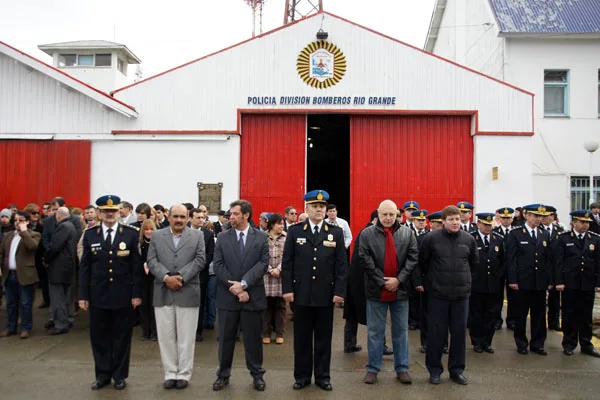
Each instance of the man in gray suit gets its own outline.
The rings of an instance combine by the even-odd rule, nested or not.
[[[171,206],[170,228],[155,231],[152,236],[147,259],[148,268],[155,277],[153,304],[154,304],[159,345],[165,376],[164,389],[184,389],[187,385],[192,373],[195,345],[195,337],[200,305],[200,272],[205,264],[205,246],[202,232],[187,227],[188,215],[186,207],[182,205]]]
[[[219,367],[216,380],[213,385],[213,390],[217,391],[223,389],[229,382],[237,333],[240,326],[242,330],[245,350],[246,364],[253,378],[254,389],[262,392],[265,388],[263,377],[265,371],[262,367],[263,357],[262,339],[263,311],[266,307],[266,298],[263,278],[267,270],[269,253],[267,235],[249,225],[249,220],[252,214],[251,204],[243,199],[230,204],[230,221],[232,229],[218,235],[213,261],[214,271],[217,278],[217,302],[219,326]]]

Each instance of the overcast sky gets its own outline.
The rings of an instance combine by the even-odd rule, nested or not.
[[[37,49],[38,45],[65,41],[86,40],[109,40],[124,44],[142,60],[143,78],[147,77],[250,38],[252,31],[252,12],[244,0],[138,0],[26,0],[20,1],[0,1],[0,40],[51,64],[51,58]],[[435,0],[324,0],[324,10],[345,18],[421,48],[423,47]],[[265,0],[262,31],[266,31],[282,26],[285,0]]]

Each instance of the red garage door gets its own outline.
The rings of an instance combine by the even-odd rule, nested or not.
[[[299,213],[304,209],[302,198],[305,192],[306,148],[306,115],[282,115],[248,114],[242,116],[241,157],[240,190],[241,198],[249,201],[253,204],[254,221],[258,223],[258,216],[262,211],[283,213],[286,207],[290,205],[296,207]]]
[[[473,141],[470,134],[471,124],[471,116],[367,116],[359,115],[351,117],[350,127],[351,177],[351,219],[353,232],[357,232],[368,222],[370,212],[378,207],[379,203],[385,199],[393,199],[401,208],[405,201],[414,200],[423,208],[431,212],[440,210],[445,206],[463,200],[472,202],[473,194]]]
[[[58,196],[64,197],[68,205],[83,207],[90,203],[90,172],[91,142],[87,141],[44,141],[22,140],[1,140],[0,145],[0,184],[2,188],[0,192],[0,207],[3,208],[14,202],[19,208],[23,208],[29,203],[36,203],[41,207],[42,203],[50,201],[53,197]]]

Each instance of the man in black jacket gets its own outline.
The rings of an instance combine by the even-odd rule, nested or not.
[[[70,327],[69,314],[69,305],[70,299],[69,294],[74,292],[74,288],[72,288],[75,278],[76,258],[76,246],[78,239],[77,233],[71,218],[69,210],[65,207],[59,207],[55,215],[57,224],[48,248],[45,253],[45,259],[48,264],[48,275],[50,299],[53,327],[49,328],[48,333],[52,335],[67,333]]]
[[[461,214],[459,208],[454,206],[448,206],[441,210],[445,228],[428,233],[423,239],[419,257],[419,267],[425,276],[425,283],[428,293],[428,343],[426,355],[426,365],[430,374],[430,383],[439,384],[443,368],[441,359],[448,332],[450,330],[450,347],[448,363],[450,378],[458,384],[466,385],[469,381],[462,375],[465,368],[465,340],[469,298],[471,290],[471,272],[478,266],[479,256],[475,239],[465,231],[461,230],[460,219]]]
[[[360,262],[365,272],[365,286],[367,302],[368,348],[369,357],[364,382],[373,385],[377,380],[377,375],[381,369],[386,322],[388,309],[391,317],[392,339],[394,351],[394,367],[399,381],[405,384],[413,383],[408,371],[409,365],[408,336],[408,299],[411,275],[418,262],[418,250],[416,237],[410,229],[402,226],[396,221],[397,207],[392,200],[383,200],[378,209],[378,222],[362,232],[360,245],[358,249]]]

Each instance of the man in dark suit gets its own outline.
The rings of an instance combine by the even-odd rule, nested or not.
[[[415,225],[414,227],[412,212],[417,210],[419,209],[419,205],[416,201],[412,200],[410,200],[403,205],[404,209],[405,222],[402,224],[407,227],[413,231],[415,231]],[[410,327],[410,317],[409,319],[409,329]],[[416,321],[417,326],[418,325],[418,321]]]
[[[500,225],[493,231],[503,237],[503,242],[505,242],[508,235],[513,228],[512,224],[513,222],[514,209],[510,207],[503,207],[496,210],[496,213],[499,218]],[[516,303],[515,293],[508,285],[506,269],[505,272],[504,282],[507,302],[506,323],[508,329],[514,330],[515,319],[513,310]],[[504,291],[502,291],[498,299],[499,303],[494,320],[495,320],[494,327],[496,330],[501,329],[503,323],[502,314],[502,310],[504,303]]]
[[[547,213],[545,205],[540,204],[532,204],[522,207],[525,214],[525,225],[519,228],[515,227],[510,233],[505,243],[506,264],[510,289],[516,290],[516,320],[514,334],[518,354],[528,354],[528,348],[533,352],[540,355],[547,355],[544,345],[547,336],[546,321],[546,290],[552,289],[553,279],[553,268],[548,233],[540,228],[542,216]],[[531,336],[530,342],[526,335],[526,325],[528,313],[530,314]]]
[[[224,210],[220,210],[219,212],[218,210],[217,216],[218,220],[213,224],[214,230],[214,235],[217,236],[223,230],[223,226],[222,219],[224,218],[225,212]]]
[[[205,215],[203,211],[199,208],[195,208],[190,211],[190,216],[191,228],[202,232],[203,234],[205,247],[205,264],[200,273],[200,292],[201,298],[199,312],[199,316],[196,333],[196,342],[203,342],[204,317],[208,293],[209,267],[213,259],[215,244],[214,236],[213,232],[201,226],[205,221],[204,217]]]
[[[263,312],[267,304],[263,277],[267,270],[269,253],[267,235],[248,224],[252,214],[252,205],[243,199],[230,203],[230,221],[232,229],[219,235],[215,249],[213,262],[215,274],[217,278],[217,302],[219,326],[219,367],[216,380],[213,385],[213,390],[218,391],[228,385],[231,372],[236,337],[240,327],[243,333],[246,364],[253,378],[253,387],[260,392],[265,389],[263,361],[263,347],[262,338]]]
[[[495,213],[476,213],[478,231],[471,234],[476,241],[479,252],[479,264],[472,272],[471,296],[469,302],[469,331],[474,350],[478,353],[495,353],[491,346],[495,330],[495,322],[494,317],[498,314],[498,310],[501,306],[500,298],[504,289],[505,272],[504,255],[504,237],[492,230]]]
[[[285,208],[285,213],[284,230],[287,232],[289,228],[295,224],[296,223],[297,211],[293,206],[289,206]]]
[[[302,389],[310,384],[314,366],[315,383],[323,390],[331,391],[330,373],[331,347],[334,305],[343,303],[345,297],[347,261],[343,232],[341,228],[324,223],[328,193],[322,190],[315,190],[307,193],[304,197],[308,219],[305,223],[291,226],[288,232],[283,254],[282,271],[282,287],[284,300],[294,304],[294,373],[295,379],[294,390]]]
[[[139,234],[137,229],[117,223],[120,197],[112,195],[107,195],[99,198],[96,202],[102,216],[102,225],[85,230],[83,241],[83,254],[80,264],[79,289],[79,307],[84,311],[89,310],[90,318],[90,336],[95,365],[96,381],[91,385],[91,390],[97,390],[109,384],[112,377],[116,390],[123,390],[126,386],[125,380],[128,376],[131,345],[133,309],[141,304],[139,286],[143,272],[138,248]]]
[[[591,215],[591,217],[592,221],[590,223],[589,231],[598,234],[600,234],[600,203],[595,202],[590,205]]]
[[[460,209],[461,215],[460,221],[461,225],[461,229],[469,233],[473,233],[477,231],[476,225],[471,222],[471,220],[474,208],[473,204],[465,201],[462,201],[457,204],[457,207]]]
[[[559,235],[554,244],[556,279],[556,289],[563,294],[563,327],[564,335],[562,343],[564,355],[571,356],[579,343],[582,353],[595,357],[600,357],[600,353],[595,349],[592,340],[592,316],[595,292],[600,292],[600,237],[596,234],[588,231],[592,218],[590,210],[579,210],[571,212],[573,220],[573,230]]]
[[[547,301],[548,305],[548,313],[547,320],[549,329],[557,331],[563,331],[560,324],[561,304],[561,293],[554,288],[553,288],[548,291],[548,297]],[[556,216],[556,208],[552,206],[546,206],[547,215],[542,217],[542,223],[539,227],[549,233],[549,245],[552,250],[553,248],[553,244],[559,234],[565,230],[555,222]]]

